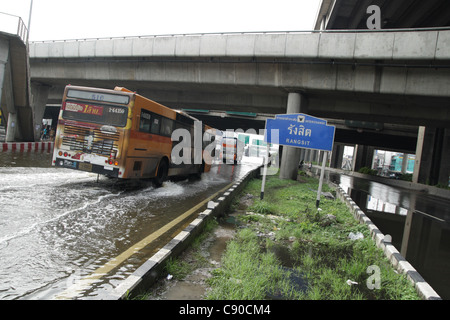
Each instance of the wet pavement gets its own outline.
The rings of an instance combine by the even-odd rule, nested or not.
[[[162,188],[156,188],[150,183],[119,183],[115,180],[100,176],[98,183],[96,174],[51,167],[51,154],[46,152],[2,152],[0,156],[0,201],[2,208],[0,215],[0,300],[21,299],[52,299],[101,267],[140,241],[192,207],[256,167],[260,162],[250,161],[237,165],[215,164],[210,173],[204,174],[200,180],[167,181]],[[178,231],[176,227],[132,256],[112,271],[96,280],[89,289],[84,290],[78,298],[94,298],[117,285],[160,248]]]

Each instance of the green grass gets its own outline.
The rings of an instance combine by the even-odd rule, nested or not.
[[[302,177],[302,182],[287,180],[280,180],[276,175],[267,178],[264,201],[259,200],[261,180],[255,179],[249,182],[242,194],[252,194],[256,200],[247,210],[258,214],[240,216],[239,220],[245,226],[228,245],[222,260],[222,267],[216,270],[210,282],[211,289],[207,299],[269,299],[275,293],[285,299],[318,300],[402,300],[419,299],[414,287],[405,276],[395,273],[381,250],[376,247],[366,226],[356,221],[343,202],[336,200],[329,200],[321,197],[320,210],[315,209],[316,193],[318,182],[315,178]],[[283,246],[288,250],[290,259],[294,263],[289,269],[283,268],[282,261],[270,250],[275,246]],[[289,280],[293,274],[300,275],[307,281],[307,289],[300,290]],[[347,239],[350,232],[362,232],[365,238],[355,241]],[[323,224],[323,220],[326,215],[332,215],[337,218],[330,224]],[[369,288],[368,283],[373,284],[375,279],[379,280],[379,289]],[[334,192],[324,184],[323,192]],[[373,266],[379,271],[376,278],[372,270]],[[353,285],[347,284],[347,279],[357,283]]]
[[[244,229],[238,233],[235,239],[228,244],[226,252],[222,258],[222,267],[216,270],[213,277],[209,282],[213,290],[208,294],[208,299],[233,300],[239,300],[243,299],[254,300],[259,300],[266,299],[268,295],[273,293],[282,294],[290,298],[295,298],[294,294],[288,281],[289,274],[283,269],[273,253],[265,253],[260,250],[259,240],[255,233],[248,229]]]

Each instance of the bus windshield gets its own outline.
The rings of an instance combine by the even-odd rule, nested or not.
[[[73,120],[91,123],[102,124],[120,127],[125,127],[127,123],[128,111],[127,107],[116,106],[100,104],[83,103],[67,100],[64,104],[62,118],[69,120]]]

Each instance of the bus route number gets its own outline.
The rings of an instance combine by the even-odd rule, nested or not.
[[[92,94],[92,100],[101,101],[103,101],[105,97],[103,96],[105,95],[97,94]]]

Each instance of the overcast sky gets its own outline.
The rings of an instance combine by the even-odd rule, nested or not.
[[[313,30],[315,19],[321,0],[157,0],[46,0],[33,0],[30,41],[77,39],[90,38],[152,35],[171,34],[226,32],[273,31],[288,31]],[[24,23],[28,25],[31,0],[0,0],[0,12],[4,12],[22,17]],[[0,31],[16,30],[16,23],[0,13]],[[9,24],[10,29],[5,30]]]

